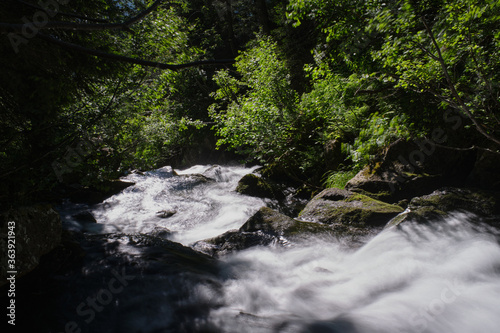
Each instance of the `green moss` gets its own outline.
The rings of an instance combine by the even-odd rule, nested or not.
[[[321,195],[310,202],[302,212],[300,216],[309,219],[332,225],[341,225],[341,224],[358,227],[385,225],[389,219],[403,211],[402,207],[390,204],[374,199],[362,194],[345,191],[340,191],[334,192],[330,191]]]
[[[411,211],[407,213],[398,215],[387,224],[385,228],[388,228],[392,226],[396,226],[404,222],[411,221],[421,223],[426,223],[433,220],[437,220],[446,216],[446,213],[433,207],[421,207]]]
[[[330,227],[317,223],[312,222],[296,221],[284,231],[284,236],[287,237],[300,235],[307,234],[316,234],[332,232]]]
[[[367,210],[371,210],[382,213],[401,213],[404,209],[401,207],[396,205],[390,204],[374,199],[362,194],[355,194],[344,201],[349,202],[359,201],[363,204],[362,209]]]
[[[365,190],[358,190],[357,188],[356,193],[357,193],[365,195],[376,200],[383,201],[388,199],[392,197],[392,193],[388,191],[379,191],[375,193],[369,192]]]

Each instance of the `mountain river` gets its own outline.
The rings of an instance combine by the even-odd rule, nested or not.
[[[59,290],[51,304],[57,314],[49,317],[51,332],[148,332],[194,332],[269,333],[273,332],[350,333],[500,333],[500,234],[472,215],[458,212],[445,220],[424,225],[408,223],[384,231],[355,244],[330,236],[309,236],[299,240],[252,248],[213,259],[208,257],[199,260],[197,253],[181,246],[164,251],[160,240],[167,240],[191,247],[198,241],[217,236],[229,230],[238,228],[262,206],[273,204],[270,200],[242,195],[234,191],[240,178],[256,169],[237,166],[210,166],[206,165],[175,172],[168,166],[141,174],[131,174],[122,179],[137,183],[100,204],[91,207],[68,203],[59,208],[66,229],[78,233],[83,231],[82,246],[86,253],[83,263],[71,272],[57,277]],[[99,223],[79,223],[71,217],[84,210],[89,210]],[[157,215],[163,211],[172,216],[162,218]]]

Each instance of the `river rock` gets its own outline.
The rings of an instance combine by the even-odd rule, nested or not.
[[[96,186],[90,187],[85,187],[77,184],[69,185],[65,185],[63,184],[60,190],[60,195],[71,200],[71,201],[79,203],[85,203],[90,205],[97,204],[131,186],[135,185],[135,183],[118,180],[107,180]]]
[[[496,192],[459,188],[447,187],[435,191],[427,195],[413,198],[409,203],[408,207],[404,213],[399,215],[390,221],[386,227],[394,226],[407,221],[412,221],[420,223],[426,223],[430,221],[441,219],[450,213],[458,211],[465,212],[469,212],[479,216],[488,218],[500,214],[500,194]]]
[[[152,231],[148,233],[149,235],[160,238],[164,238],[167,239],[173,233],[168,229],[163,227],[157,226],[155,226]]]
[[[284,197],[283,193],[275,186],[270,183],[259,176],[254,174],[247,174],[239,181],[236,188],[236,192],[243,194],[261,198],[280,199]]]
[[[83,224],[92,223],[97,223],[96,219],[95,218],[90,211],[83,211],[72,216],[74,220],[78,222]]]
[[[474,166],[477,154],[473,151],[458,151],[437,146],[430,140],[405,141],[400,139],[389,146],[377,160],[363,169],[352,179],[347,183],[345,188],[351,191],[362,193],[375,198],[391,202],[396,202],[402,199],[408,199],[428,193],[438,187],[447,186],[453,186],[464,183]]]
[[[168,218],[172,216],[177,213],[177,211],[172,209],[166,209],[168,210],[163,210],[156,212],[156,216],[160,218]]]
[[[409,207],[411,208],[427,206],[433,207],[442,211],[447,212],[458,210],[468,211],[478,215],[487,216],[500,212],[500,202],[498,193],[461,188],[453,188],[449,187],[436,190],[430,194],[414,198],[410,202]]]
[[[492,151],[484,151],[479,154],[473,169],[468,179],[469,183],[473,185],[484,189],[491,190],[500,191],[500,153],[494,153],[492,149]]]
[[[195,244],[195,248],[211,255],[219,255],[260,245],[267,245],[274,243],[286,242],[291,238],[303,236],[308,234],[329,233],[333,231],[327,226],[311,222],[298,221],[267,207],[262,207],[237,230],[232,230],[214,238],[205,240]]]
[[[151,332],[160,330],[166,332],[214,332],[198,322],[198,318],[206,318],[210,310],[218,306],[217,301],[220,295],[219,266],[215,259],[182,245],[163,238],[142,234],[90,234],[74,233],[73,237],[85,252],[85,256],[69,257],[71,266],[58,269],[53,265],[57,258],[65,259],[52,251],[41,260],[47,265],[43,270],[43,262],[37,270],[16,281],[16,300],[18,320],[15,327],[27,327],[36,332],[65,332],[68,322],[79,323],[72,325],[82,332]],[[76,310],[91,301],[92,298],[99,307],[94,318],[87,323],[84,316]],[[159,326],[150,325],[149,318],[158,318]]]
[[[329,228],[319,224],[311,222],[299,221],[289,217],[267,207],[263,207],[246,221],[244,225],[238,230],[241,232],[262,232],[269,235],[276,236],[290,237],[305,233],[317,233],[329,231]]]
[[[59,245],[61,240],[62,224],[59,214],[49,205],[37,205],[35,206],[13,208],[0,215],[0,248],[1,246],[0,284],[4,284],[7,275],[6,271],[13,270],[17,271],[17,276],[19,277],[33,270],[39,263],[41,257]],[[14,222],[15,244],[15,267],[7,269],[7,255],[9,226],[8,222]]]
[[[173,187],[177,189],[188,188],[192,188],[199,185],[203,184],[216,182],[216,180],[214,179],[201,174],[189,174],[185,175],[178,175],[178,177],[181,177],[189,181],[180,183],[176,186]]]
[[[312,199],[306,206],[299,216],[300,219],[332,225],[340,226],[344,225],[362,228],[366,227],[375,226],[375,227],[385,225],[389,219],[404,211],[400,206],[390,204],[374,199],[362,194],[356,193],[346,190],[331,188],[323,191]]]

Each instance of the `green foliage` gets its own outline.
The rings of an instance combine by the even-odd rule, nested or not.
[[[371,161],[380,150],[380,148],[388,145],[392,142],[399,138],[408,138],[410,135],[405,115],[399,115],[389,112],[382,114],[376,113],[372,114],[364,127],[360,130],[358,135],[350,149],[352,158],[356,165],[361,166],[366,164]]]
[[[351,179],[358,173],[358,169],[354,169],[345,171],[338,170],[340,171],[328,171],[323,177],[323,186],[326,188],[335,188],[344,189],[347,182]]]
[[[226,145],[232,148],[243,148],[245,152],[262,161],[269,161],[273,158],[279,159],[286,156],[294,147],[289,144],[293,138],[295,122],[297,118],[297,94],[291,89],[288,72],[274,42],[269,39],[261,38],[256,45],[238,57],[236,67],[241,76],[240,80],[231,76],[227,70],[219,71],[214,78],[220,87],[214,95],[215,99],[221,102],[211,106],[210,115],[219,124],[218,133],[221,137],[218,143],[219,146]],[[223,106],[227,108],[222,111]]]
[[[207,58],[237,58],[235,66],[219,70],[209,67],[187,69],[180,71],[163,71],[125,64],[65,49],[35,37],[20,45],[18,54],[14,52],[8,38],[0,40],[3,78],[0,82],[0,176],[3,194],[13,190],[23,195],[57,184],[51,162],[65,157],[68,149],[85,140],[94,142],[92,151],[71,167],[72,179],[86,183],[118,176],[130,168],[151,168],[165,163],[214,134],[205,124],[213,121],[219,138],[218,146],[235,150],[253,159],[278,166],[290,173],[317,185],[327,170],[326,186],[341,186],[347,177],[367,163],[385,146],[399,138],[414,138],[429,135],[436,126],[447,126],[441,114],[455,108],[470,119],[465,128],[472,127],[491,142],[500,143],[500,2],[485,0],[368,1],[354,0],[291,0],[287,2],[238,0],[176,0],[162,5],[128,29],[83,30],[53,29],[43,31],[51,36],[92,49],[165,63],[185,63]],[[145,0],[130,1],[74,0],[59,7],[62,12],[84,14],[90,21],[123,22],[153,3]],[[23,17],[32,17],[38,9],[16,1],[8,1],[0,10],[0,23],[23,23]],[[58,13],[52,21],[82,23],[81,19]],[[469,132],[460,133],[469,140],[457,144],[484,144]],[[334,152],[328,150],[335,141]]]
[[[207,120],[207,106],[211,103],[206,91],[211,89],[207,73],[195,68],[178,72],[151,70],[66,50],[34,37],[19,46],[19,53],[15,53],[7,37],[0,40],[4,78],[0,83],[0,129],[0,175],[2,182],[2,193],[17,192],[22,199],[29,193],[52,188],[58,184],[57,172],[52,166],[54,162],[63,161],[68,179],[72,182],[94,183],[104,179],[117,177],[130,168],[150,168],[163,163],[181,150],[195,144],[197,135],[202,137],[203,122]],[[205,52],[191,40],[199,21],[188,21],[191,11],[184,1],[177,1],[160,7],[127,30],[74,31],[62,29],[51,29],[50,34],[67,41],[92,49],[166,63],[179,63],[199,60]],[[151,1],[117,2],[87,1],[74,1],[60,7],[60,11],[82,14],[90,18],[114,22],[127,20],[148,6]],[[22,22],[22,16],[31,17],[38,9],[11,2],[0,11],[0,22]],[[68,164],[64,162],[68,152],[83,142],[93,142],[91,150]],[[65,15],[56,15],[54,21],[81,21]]]
[[[500,66],[498,35],[500,27],[500,4],[495,1],[485,1],[481,0],[471,1],[456,0],[451,2],[443,3],[438,1],[415,5],[415,1],[402,1],[383,7],[376,3],[372,7],[370,12],[372,16],[368,30],[382,34],[385,41],[381,48],[373,51],[373,58],[382,63],[387,74],[394,82],[397,87],[422,93],[426,92],[432,94],[442,103],[442,107],[450,107],[466,113],[479,130],[483,129],[487,136],[499,138],[500,132],[500,124],[498,120],[499,101],[497,92]]]

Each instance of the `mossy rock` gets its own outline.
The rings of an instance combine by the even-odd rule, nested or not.
[[[261,198],[279,199],[283,197],[283,193],[266,181],[260,177],[254,174],[247,174],[239,181],[236,188],[236,192],[243,194]]]
[[[241,228],[237,230],[231,230],[219,236],[196,243],[195,248],[212,255],[220,255],[235,251],[249,248],[255,246],[263,246],[268,245],[274,242],[278,243],[283,240],[314,234],[319,234],[324,233],[329,234],[333,233],[332,229],[328,226],[316,223],[299,221],[282,214],[267,207],[263,207],[249,218]]]
[[[327,227],[318,223],[299,221],[291,218],[267,207],[263,207],[251,217],[247,221],[239,230],[241,232],[256,232],[260,231],[275,236],[282,236],[286,237],[298,235],[304,233],[319,233],[331,230]]]
[[[404,222],[430,223],[433,221],[440,220],[445,217],[446,217],[447,213],[433,207],[420,207],[413,210],[408,210],[398,215],[386,224],[385,228],[389,228],[400,224]]]
[[[483,217],[493,217],[500,214],[500,199],[498,193],[459,188],[443,188],[426,195],[413,198],[410,202],[406,211],[393,219],[387,224],[386,228],[397,225],[407,221],[422,223],[431,223],[446,217],[449,213],[457,211],[463,211],[470,212]]]
[[[420,207],[433,207],[441,211],[448,212],[460,210],[471,212],[478,215],[484,216],[488,216],[500,213],[500,199],[498,193],[472,190],[473,189],[455,188],[442,188],[431,193],[431,194],[411,199],[409,206],[411,210]]]
[[[352,192],[345,190],[332,188],[323,191],[310,201],[303,211],[298,215],[302,219],[332,225],[347,225],[359,227],[374,226],[383,226],[389,219],[404,211],[401,207],[374,199],[362,194]]]

